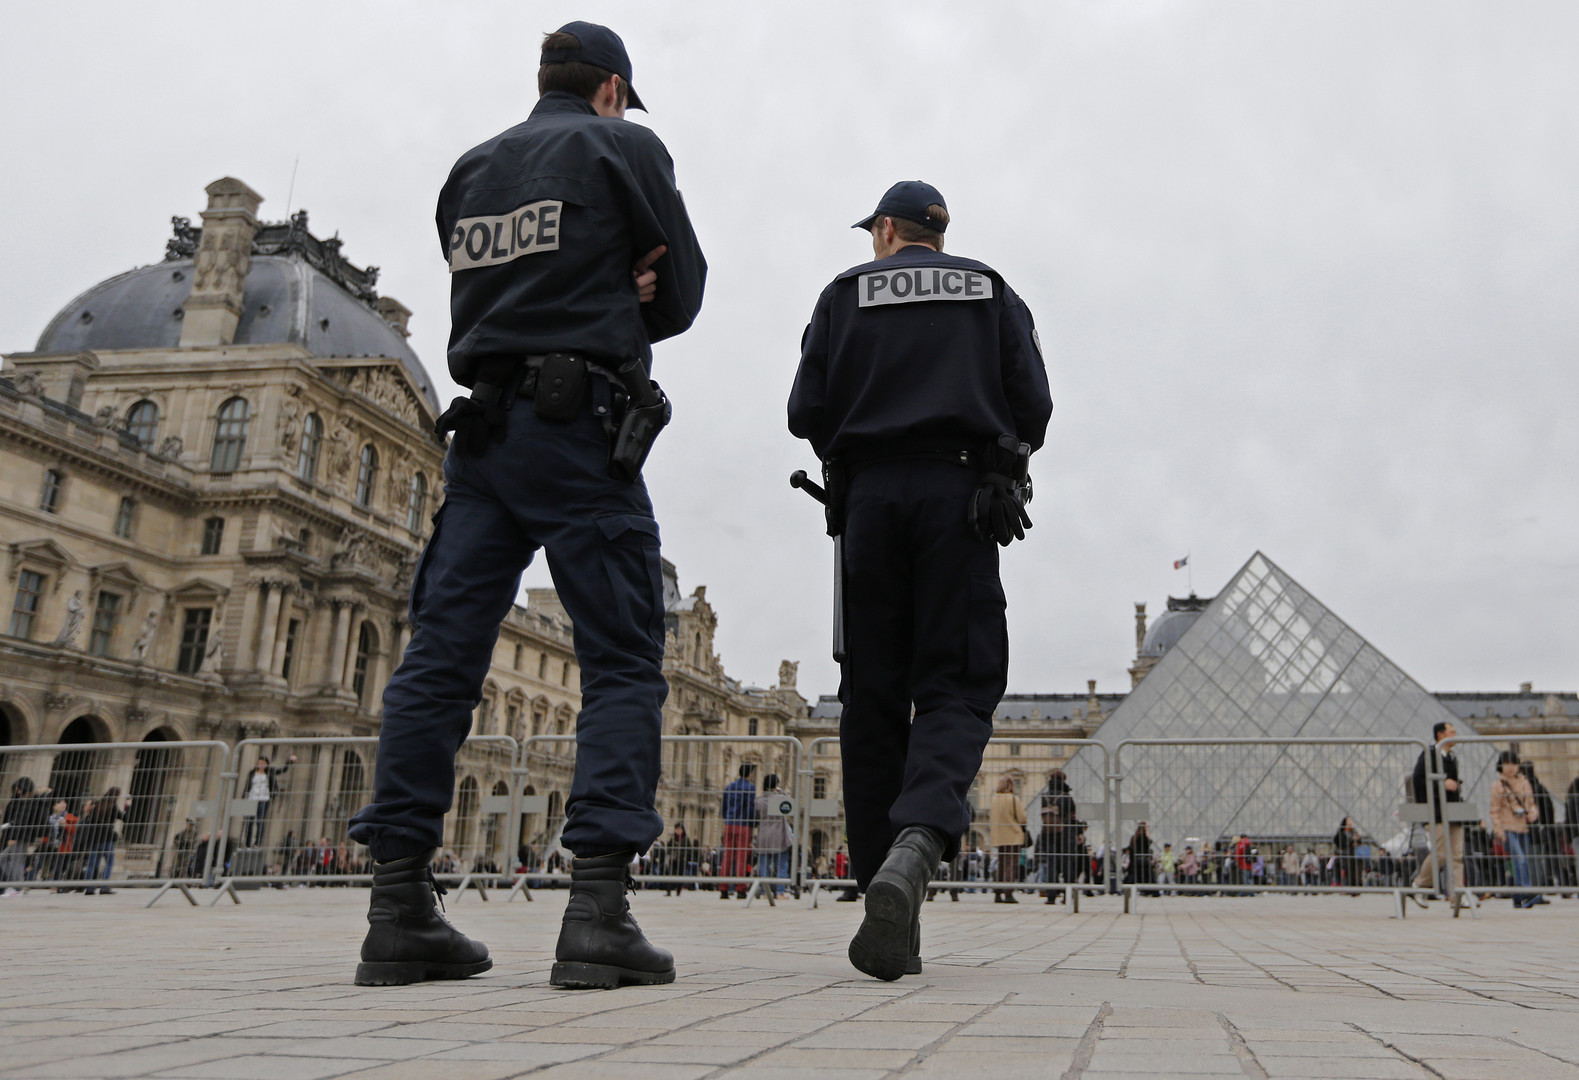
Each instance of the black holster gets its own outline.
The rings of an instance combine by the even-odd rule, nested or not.
[[[609,472],[613,478],[627,482],[635,482],[640,478],[641,470],[658,435],[672,418],[672,406],[657,383],[650,379],[640,359],[631,359],[614,371],[618,387],[624,391],[626,400],[624,411],[611,445]]]
[[[825,504],[826,533],[831,537],[838,537],[843,534],[846,523],[846,506],[849,483],[849,469],[841,459],[830,459],[823,462],[822,473],[826,495]]]

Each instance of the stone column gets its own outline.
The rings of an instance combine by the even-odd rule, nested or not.
[[[333,606],[334,613],[331,634],[331,654],[328,668],[325,673],[323,683],[333,685],[340,678],[344,665],[346,649],[346,640],[345,627],[347,611],[350,605],[346,600],[339,598],[331,598],[330,602]]]
[[[254,667],[266,674],[270,672],[275,637],[277,632],[283,589],[279,583],[270,580],[263,583],[268,589],[263,619],[260,629],[255,663]]]
[[[340,685],[347,689],[351,688],[357,649],[358,631],[360,624],[359,612],[360,604],[352,608],[345,635],[343,665],[340,674]]]
[[[313,773],[310,795],[310,801],[303,827],[303,842],[319,839],[325,835],[325,813],[331,775],[334,770],[338,747],[320,745],[312,747],[313,753],[311,757]]]
[[[281,676],[289,633],[289,626],[294,607],[287,601],[292,586],[282,585],[281,590],[284,595],[278,619],[276,633],[271,648],[272,657],[268,673]]]

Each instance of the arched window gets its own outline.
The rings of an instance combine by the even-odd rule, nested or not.
[[[375,486],[378,466],[378,456],[376,450],[370,443],[362,448],[359,461],[358,477],[355,492],[355,501],[359,506],[370,507]]]
[[[245,446],[250,408],[245,398],[235,397],[226,401],[219,409],[210,467],[212,473],[232,473],[239,467]]]
[[[413,477],[410,491],[407,526],[408,530],[415,533],[420,531],[427,500],[427,482],[424,473],[417,472]]]
[[[307,481],[315,480],[323,434],[323,422],[317,413],[309,413],[304,420],[297,470],[297,474],[300,479]]]
[[[146,399],[137,402],[129,409],[126,420],[126,431],[145,446],[152,446],[157,434],[159,411],[156,403]]]
[[[365,696],[372,659],[377,650],[377,635],[370,622],[364,620],[360,626],[353,672],[352,689],[359,702],[365,703]]]

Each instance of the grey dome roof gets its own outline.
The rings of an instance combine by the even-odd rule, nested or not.
[[[1202,613],[1201,608],[1184,610],[1171,608],[1157,618],[1147,630],[1140,652],[1141,657],[1159,657],[1177,642]]]
[[[322,357],[370,356],[399,359],[435,410],[441,408],[432,382],[404,336],[371,306],[376,269],[361,272],[338,259],[338,241],[320,241],[306,234],[304,213],[298,227],[275,243],[270,233],[290,230],[288,224],[261,228],[244,286],[241,315],[235,338],[236,344],[295,343]],[[193,285],[192,253],[201,230],[187,227],[177,218],[177,237],[165,262],[129,270],[92,287],[65,306],[49,323],[38,340],[37,351],[45,353],[176,347],[180,339],[183,306]],[[360,299],[316,263],[337,271],[370,299]],[[326,259],[322,250],[327,247],[334,253]]]

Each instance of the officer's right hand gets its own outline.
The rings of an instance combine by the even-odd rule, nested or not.
[[[637,260],[633,267],[633,277],[638,290],[640,303],[650,302],[655,298],[658,275],[649,268],[667,252],[667,245],[659,245]]]

